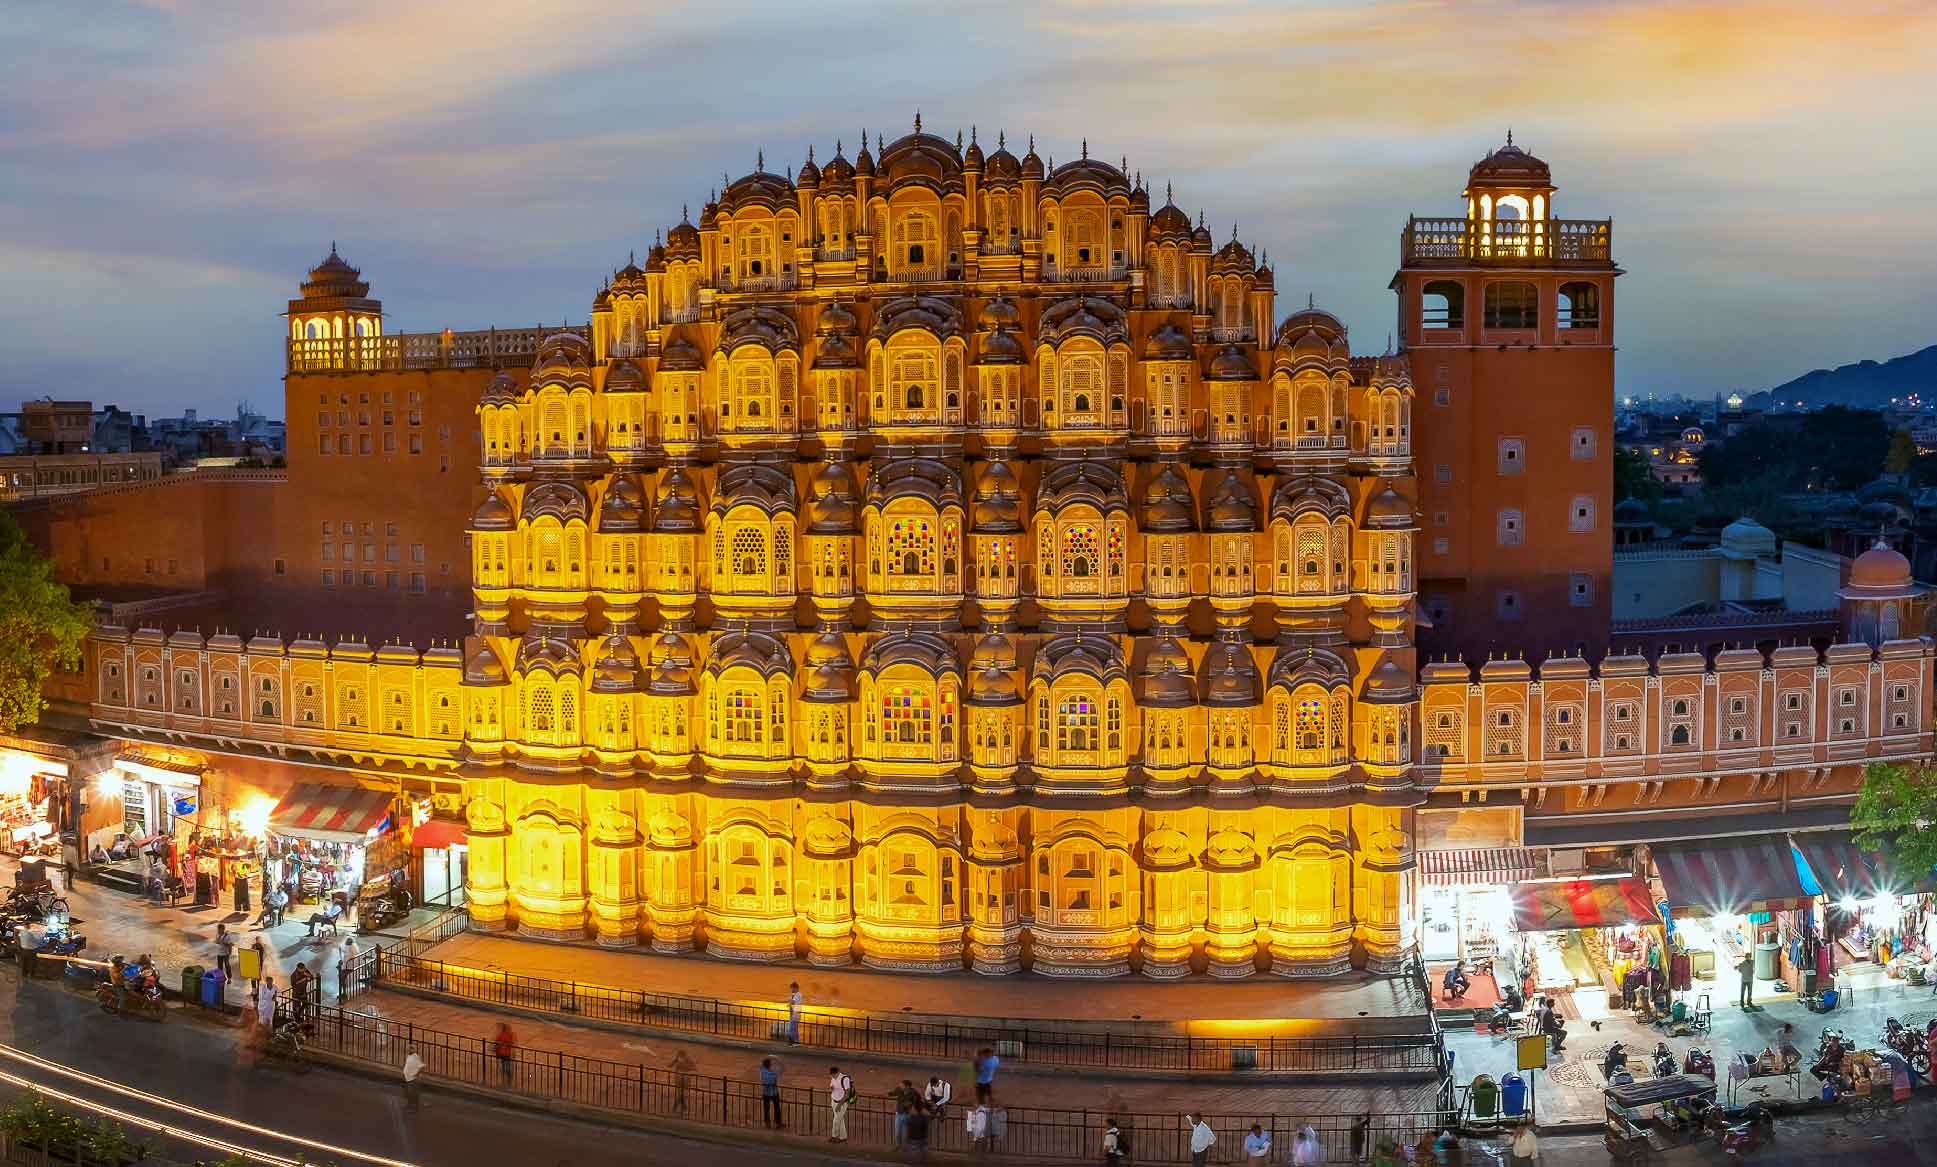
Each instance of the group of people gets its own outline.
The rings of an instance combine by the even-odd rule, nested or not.
[[[940,1074],[930,1076],[925,1085],[917,1086],[913,1079],[905,1078],[887,1094],[894,1104],[894,1141],[897,1149],[924,1158],[933,1127],[944,1119],[953,1102],[953,1085]],[[969,1065],[975,1084],[975,1105],[964,1114],[965,1128],[972,1146],[985,1151],[991,1138],[1000,1137],[1002,1122],[994,1110],[993,1088],[1001,1057],[991,1048],[983,1047]],[[758,1073],[763,1127],[785,1131],[787,1127],[781,1089],[785,1067],[778,1058],[768,1056],[761,1060]],[[831,1111],[828,1142],[848,1142],[848,1115],[859,1095],[851,1076],[836,1066],[829,1066],[828,1092]],[[673,1058],[674,1112],[684,1112],[693,1063],[682,1048]]]
[[[1314,1167],[1325,1163],[1324,1143],[1313,1126],[1305,1124],[1300,1126],[1282,1162],[1293,1167]],[[1193,1167],[1205,1167],[1217,1146],[1217,1134],[1200,1112],[1192,1112],[1185,1117],[1184,1124],[1189,1133],[1189,1146]],[[1253,1122],[1241,1140],[1241,1150],[1245,1167],[1264,1167],[1274,1161],[1273,1137],[1260,1123]],[[1115,1116],[1109,1118],[1103,1141],[1104,1157],[1107,1167],[1118,1167],[1129,1158],[1128,1138]],[[1354,1144],[1363,1144],[1363,1129],[1354,1129]]]

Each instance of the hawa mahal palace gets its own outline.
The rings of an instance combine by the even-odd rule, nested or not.
[[[472,926],[614,946],[893,969],[1164,977],[1391,971],[1416,950],[1417,898],[1432,853],[1630,846],[1673,822],[1724,835],[1753,819],[1847,815],[1862,760],[1930,754],[1930,643],[1902,637],[1921,604],[1899,555],[1872,551],[1850,569],[1845,644],[1620,647],[1609,619],[1615,266],[1610,220],[1561,219],[1548,165],[1511,142],[1472,165],[1453,216],[1409,219],[1399,235],[1396,348],[1355,352],[1341,320],[1308,302],[1281,314],[1271,265],[1087,149],[1064,163],[921,130],[731,181],[605,281],[584,327],[395,334],[362,276],[332,250],[287,306],[289,469],[130,487],[53,505],[38,530],[76,586],[134,584],[159,537],[189,548],[181,592],[215,598],[194,630],[142,613],[101,626],[61,705],[120,752],[199,768],[205,802],[278,795],[299,779],[383,788],[464,825]],[[233,635],[217,626],[310,627],[341,620],[332,633]]]

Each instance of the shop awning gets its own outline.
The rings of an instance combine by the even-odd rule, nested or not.
[[[275,807],[269,816],[269,829],[275,834],[335,843],[364,842],[385,820],[390,812],[393,795],[388,791],[359,787],[302,784],[295,787]]]
[[[1794,854],[1785,835],[1764,835],[1655,845],[1652,850],[1672,910],[1680,915],[1737,915],[1807,906],[1810,898],[1803,888]]]
[[[1422,851],[1417,855],[1418,869],[1423,882],[1441,885],[1492,885],[1513,883],[1530,878],[1534,871],[1532,853],[1524,848],[1478,848]]]
[[[1659,923],[1659,918],[1645,881],[1630,877],[1621,878],[1526,882],[1515,885],[1511,890],[1516,929],[1523,932],[1592,927]]]
[[[1930,888],[1930,879],[1921,880],[1902,870],[1885,856],[1862,849],[1849,831],[1797,833],[1790,838],[1802,856],[1817,888],[1832,902],[1851,900],[1868,900],[1881,895],[1905,894]]]
[[[431,819],[417,826],[412,833],[411,846],[417,849],[437,849],[466,844],[467,830],[465,823],[439,819]]]

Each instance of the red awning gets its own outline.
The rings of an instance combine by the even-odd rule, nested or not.
[[[393,795],[388,791],[359,787],[301,784],[292,789],[271,812],[269,822],[270,831],[281,836],[308,838],[326,842],[364,842],[390,815]]]
[[[412,836],[412,847],[418,849],[437,849],[466,844],[467,829],[464,823],[440,819],[431,819],[416,827]]]
[[[1806,907],[1811,898],[1802,887],[1795,854],[1785,835],[1763,835],[1655,845],[1652,852],[1670,904],[1677,915],[1735,915]]]
[[[1522,848],[1475,848],[1421,851],[1418,855],[1418,869],[1423,882],[1438,885],[1490,885],[1514,883],[1531,877],[1534,867],[1531,852]]]
[[[1511,888],[1516,930],[1525,932],[1660,922],[1644,881],[1630,877],[1522,883]]]

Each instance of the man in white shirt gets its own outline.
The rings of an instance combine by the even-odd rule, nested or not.
[[[923,1096],[932,1117],[937,1120],[941,1119],[943,1110],[952,1098],[952,1085],[938,1076],[931,1076]]]
[[[848,1140],[847,1112],[854,1095],[853,1085],[850,1077],[839,1070],[837,1066],[830,1066],[830,1093],[831,1105],[830,1142],[842,1143]]]
[[[1215,1133],[1202,1118],[1198,1111],[1187,1114],[1186,1125],[1190,1132],[1190,1147],[1193,1167],[1206,1167],[1209,1153],[1216,1141]]]
[[[989,1109],[986,1105],[977,1105],[968,1111],[965,1118],[966,1133],[972,1149],[979,1152],[988,1151]]]
[[[1271,1136],[1263,1130],[1261,1124],[1253,1123],[1242,1143],[1247,1167],[1260,1167],[1268,1161],[1271,1149]]]

